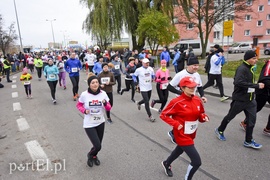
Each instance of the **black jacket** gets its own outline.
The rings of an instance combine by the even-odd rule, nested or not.
[[[251,101],[254,99],[255,89],[259,88],[259,84],[255,84],[255,80],[254,75],[252,70],[253,66],[252,66],[245,61],[237,68],[234,79],[234,90],[232,95],[232,99],[237,101],[241,101],[246,102]]]
[[[262,89],[256,89],[256,94],[260,94],[268,96],[270,96],[270,60],[268,60],[262,68],[258,82],[266,84],[264,85],[266,86]]]

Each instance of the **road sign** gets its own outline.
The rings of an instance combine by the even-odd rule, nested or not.
[[[224,21],[223,26],[223,36],[232,36],[233,28],[233,21],[231,20],[229,21]]]

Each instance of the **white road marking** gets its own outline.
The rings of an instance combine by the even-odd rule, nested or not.
[[[16,79],[17,77],[18,76],[13,76],[13,79]]]
[[[17,98],[18,96],[18,92],[12,92],[12,98]]]
[[[14,88],[17,88],[17,85],[13,85],[10,87]]]
[[[16,80],[12,80],[12,83],[16,83]]]
[[[17,103],[13,103],[13,111],[17,111],[21,110],[21,106],[19,102],[15,102]]]
[[[24,131],[30,128],[30,127],[25,118],[19,118],[21,119],[17,119],[17,123],[19,130],[20,131]]]

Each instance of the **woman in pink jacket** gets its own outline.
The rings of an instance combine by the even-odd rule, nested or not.
[[[90,150],[90,151],[87,155],[88,158],[87,163],[89,167],[93,167],[93,163],[98,166],[100,162],[97,156],[98,153],[101,149],[101,145],[104,133],[105,125],[105,119],[106,111],[108,111],[112,108],[109,102],[109,99],[105,91],[101,90],[100,87],[98,79],[96,76],[91,74],[88,78],[87,82],[89,86],[88,90],[85,91],[81,94],[76,106],[78,110],[84,114],[84,119],[83,126],[86,132],[86,133],[93,145],[93,146]]]
[[[170,80],[171,79],[169,71],[170,70],[166,68],[166,64],[167,64],[166,60],[161,60],[161,68],[158,70],[157,71],[155,76],[156,86],[157,91],[159,98],[159,100],[152,100],[151,105],[152,109],[156,103],[161,103],[161,106],[158,112],[161,113],[161,112],[165,106],[167,102],[169,93],[167,89],[168,84],[168,80]]]

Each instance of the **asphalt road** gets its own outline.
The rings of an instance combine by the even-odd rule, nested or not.
[[[0,140],[0,179],[8,180],[19,179],[65,179],[136,180],[183,179],[190,159],[184,154],[171,165],[175,176],[171,178],[165,176],[161,163],[175,147],[171,142],[166,133],[172,128],[159,119],[157,103],[152,111],[157,121],[153,123],[148,120],[144,107],[139,111],[135,103],[130,100],[130,92],[126,92],[121,96],[114,91],[114,106],[112,110],[112,116],[113,124],[106,124],[104,139],[99,156],[102,165],[90,168],[86,164],[86,155],[90,148],[91,144],[82,127],[83,116],[75,107],[76,102],[72,101],[71,84],[67,77],[67,91],[57,87],[57,105],[52,104],[48,85],[45,80],[38,81],[34,72],[32,84],[33,99],[26,99],[23,86],[19,81],[19,74],[13,76],[14,83],[4,83],[5,88],[1,89],[0,133],[8,134],[6,138]],[[193,180],[208,180],[212,179],[229,180],[251,180],[255,179],[262,180],[268,180],[270,176],[269,163],[270,137],[263,135],[262,131],[266,124],[269,108],[264,108],[257,116],[257,122],[254,132],[254,137],[258,143],[264,144],[261,150],[256,150],[243,147],[244,133],[239,126],[240,121],[244,119],[244,113],[239,114],[229,125],[224,135],[228,138],[226,142],[219,141],[215,136],[214,131],[228,111],[231,100],[221,103],[216,96],[207,95],[208,101],[205,105],[206,112],[210,117],[210,123],[200,124],[195,144],[202,160],[202,166],[194,176]],[[85,81],[86,77],[85,72],[81,72],[80,92],[86,90],[87,86]],[[136,93],[135,97],[137,101],[141,99],[141,95]],[[156,99],[157,95],[154,89],[151,97]],[[170,94],[169,99],[174,98],[175,94]],[[31,162],[38,160],[38,164]]]

